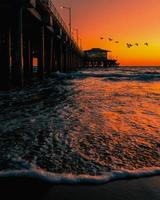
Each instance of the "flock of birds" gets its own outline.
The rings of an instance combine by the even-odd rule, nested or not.
[[[140,47],[139,46],[141,45],[138,43],[133,44],[131,43],[126,43],[126,47],[129,48],[133,47],[134,46]],[[109,43],[110,42],[113,42],[117,44],[121,43],[120,42],[116,40],[115,40],[112,38],[108,38]],[[149,47],[149,46],[148,42],[146,42],[143,44],[147,47]],[[100,37],[101,41],[102,40],[106,39],[104,37]]]

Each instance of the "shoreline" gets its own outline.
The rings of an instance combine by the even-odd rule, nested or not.
[[[102,184],[106,184],[115,181],[130,179],[143,178],[151,177],[156,176],[160,176],[160,167],[151,167],[149,168],[144,168],[132,170],[116,170],[105,172],[100,173],[102,174],[97,175],[83,174],[63,173],[57,173],[46,171],[42,169],[39,169],[33,168],[29,170],[26,169],[22,170],[10,170],[0,171],[0,178],[23,178],[37,180],[44,182],[48,184],[75,184],[73,185],[82,184],[93,184],[97,185]]]
[[[48,183],[37,178],[25,177],[0,177],[0,191],[2,199],[22,199],[49,200],[53,199],[62,200],[80,200],[84,199],[101,200],[107,199],[108,200],[160,200],[160,176],[151,176],[153,177],[133,178],[131,179],[115,180],[105,184],[97,184],[99,185],[91,184],[61,184],[54,184]]]

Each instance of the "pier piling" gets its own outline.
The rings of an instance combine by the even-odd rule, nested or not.
[[[41,80],[55,71],[66,72],[73,70],[79,66],[81,62],[83,52],[79,48],[77,44],[71,35],[67,27],[51,1],[49,0],[9,0],[0,2],[0,91],[14,87],[24,88],[25,84],[31,83],[33,78]]]

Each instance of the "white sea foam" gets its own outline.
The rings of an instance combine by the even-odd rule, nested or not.
[[[87,183],[96,184],[104,184],[108,183],[112,181],[126,179],[142,178],[152,176],[159,176],[160,174],[160,168],[150,168],[146,169],[132,170],[133,171],[127,170],[115,171],[103,173],[102,175],[94,176],[88,175],[84,175],[64,174],[60,174],[52,173],[41,170],[33,169],[35,170],[25,170],[1,171],[0,174],[0,178],[16,177],[14,178],[20,177],[33,178],[38,179],[45,182],[53,184],[83,184]]]

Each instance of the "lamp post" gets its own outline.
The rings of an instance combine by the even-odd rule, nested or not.
[[[78,39],[80,40],[80,49],[83,50],[82,43],[82,38]]]
[[[69,13],[69,27],[70,35],[72,35],[72,32],[71,34],[72,30],[72,15],[71,17],[72,13],[71,7],[61,6],[62,9],[67,9]]]
[[[75,29],[76,32],[77,44],[79,44],[79,33],[78,29]]]
[[[73,30],[76,32],[76,40],[78,46],[79,43],[79,32],[77,28]]]

